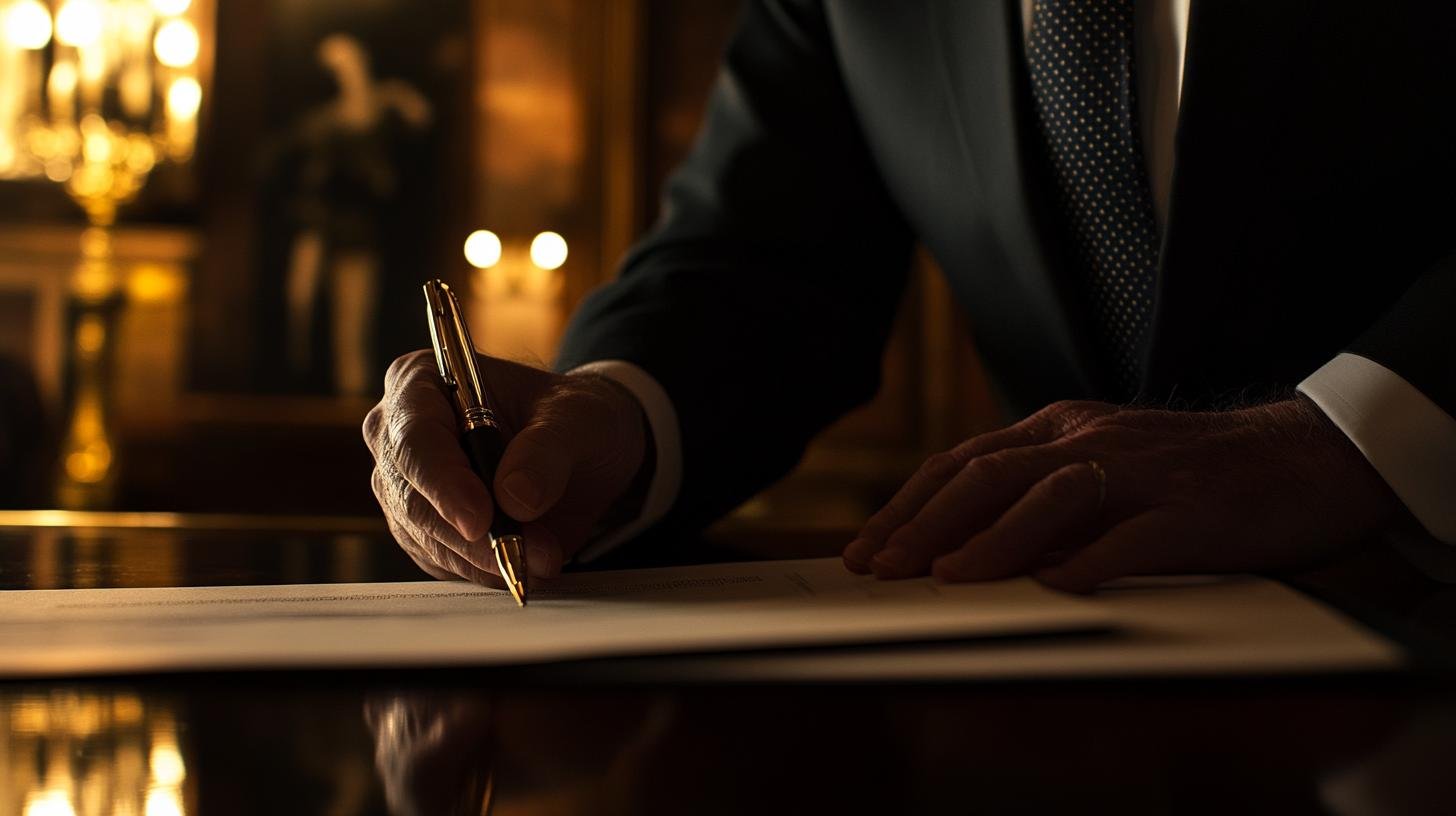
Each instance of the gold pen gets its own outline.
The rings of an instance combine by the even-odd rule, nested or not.
[[[493,492],[493,480],[507,442],[479,369],[474,346],[458,300],[448,285],[438,279],[424,284],[429,329],[440,376],[451,395],[462,427],[461,441],[473,470]],[[525,552],[518,522],[503,512],[495,501],[488,539],[502,578],[519,606],[525,607],[527,600]]]

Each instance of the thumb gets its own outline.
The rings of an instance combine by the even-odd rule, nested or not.
[[[554,507],[566,490],[579,455],[572,441],[574,437],[562,424],[571,421],[563,416],[537,418],[515,435],[506,447],[497,470],[494,487],[498,503],[509,516],[521,522],[534,521]]]

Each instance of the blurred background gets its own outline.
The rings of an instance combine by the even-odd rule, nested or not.
[[[549,366],[566,319],[585,292],[611,278],[623,253],[655,220],[661,183],[691,145],[738,3],[729,0],[0,0],[0,507],[316,515],[377,515],[359,425],[378,395],[387,361],[428,344],[418,284],[442,276],[466,296],[476,341],[484,352]],[[740,510],[733,523],[789,527],[858,525],[928,453],[999,423],[964,326],[930,261],[922,256],[886,358],[881,396],[822,436],[796,474]]]

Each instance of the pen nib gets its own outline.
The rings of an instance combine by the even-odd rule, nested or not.
[[[527,602],[527,592],[525,580],[526,571],[524,563],[525,554],[520,535],[492,536],[489,540],[496,559],[500,575],[519,607],[525,607]]]

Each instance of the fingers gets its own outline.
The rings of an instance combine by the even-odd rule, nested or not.
[[[495,479],[495,488],[502,510],[520,522],[533,521],[555,506],[565,492],[577,463],[582,454],[572,420],[566,417],[549,416],[536,418],[510,441],[502,455]]]
[[[1049,473],[1066,464],[1067,452],[1050,445],[1004,450],[974,459],[925,505],[915,517],[892,534],[884,547],[870,562],[871,570],[880,578],[905,578],[924,574],[936,557],[960,545],[995,522],[1007,509]]]
[[[909,523],[970,463],[980,458],[1006,450],[1046,444],[1073,433],[1095,420],[1118,412],[1118,407],[1107,403],[1084,401],[1063,401],[1051,405],[1011,427],[974,437],[951,451],[930,458],[886,506],[869,520],[860,534],[846,549],[843,556],[847,567],[853,571],[864,573],[876,570],[873,561],[875,555],[885,549],[892,535]],[[922,570],[929,561],[917,564]]]
[[[456,530],[442,519],[435,509],[397,473],[390,475],[387,463],[375,469],[372,479],[374,491],[382,506],[386,508],[386,518],[393,534],[402,547],[421,568],[435,578],[462,578],[482,585],[498,587],[503,586],[495,574],[494,558],[485,542],[470,542],[463,539]]]
[[[846,566],[853,571],[861,573],[871,572],[871,559],[884,548],[891,535],[906,524],[973,459],[1001,450],[1045,442],[1051,427],[1038,423],[1020,423],[1010,427],[978,436],[950,451],[931,457],[922,466],[881,510],[871,517],[854,541],[847,546],[843,555]]]
[[[934,560],[932,573],[938,579],[948,581],[970,581],[991,580],[1025,573],[1040,561],[1045,554],[1072,544],[1074,536],[1095,520],[1102,498],[1102,488],[1092,466],[1084,461],[1061,467],[1038,482],[989,528],[974,536],[959,549]]]
[[[1047,586],[1069,592],[1088,593],[1104,582],[1127,575],[1179,570],[1179,565],[1173,559],[1169,538],[1170,524],[1156,511],[1137,515],[1114,526],[1099,538],[1061,563],[1037,571],[1033,577]]]
[[[613,501],[623,493],[639,466],[645,447],[643,420],[634,398],[614,385],[585,378],[562,379],[534,405],[530,420],[511,440],[502,455],[494,486],[501,511],[526,524],[529,570],[533,576],[550,577],[559,570],[562,558],[585,543]]]
[[[460,443],[455,414],[434,370],[433,358],[422,351],[398,359],[390,368],[386,380],[386,395],[365,422],[366,441],[378,461],[388,461],[466,540],[479,541],[489,528],[493,508],[487,488],[472,471]]]
[[[476,580],[497,570],[486,537],[496,508],[524,524],[527,567],[533,578],[558,575],[565,556],[582,546],[612,503],[621,497],[639,469],[646,449],[646,419],[634,396],[616,383],[583,375],[564,376],[482,356],[485,377],[499,397],[499,416],[508,431],[517,429],[501,456],[493,483],[487,487],[473,472],[461,444],[454,410],[427,353],[420,352],[397,359],[386,378],[386,397],[366,417],[363,434],[376,460],[376,493],[396,534],[417,562]]]
[[[496,588],[504,588],[498,577],[490,574],[481,574],[467,564],[463,567],[458,564],[453,565],[462,571],[457,572],[438,563],[448,561],[441,553],[443,547],[436,542],[430,541],[423,543],[415,538],[415,534],[402,525],[386,517],[387,523],[391,533],[404,551],[421,570],[437,580],[469,580],[475,583]]]

